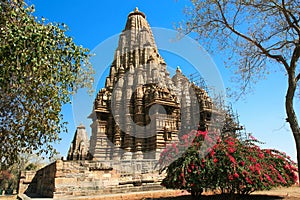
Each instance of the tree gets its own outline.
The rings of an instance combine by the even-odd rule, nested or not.
[[[275,187],[282,186],[292,186],[297,180],[295,163],[285,154],[275,150],[262,149],[256,144],[260,142],[250,135],[228,134],[222,134],[221,137],[213,133],[204,132],[198,131],[195,136],[193,132],[182,137],[179,143],[175,143],[167,147],[161,154],[159,162],[162,167],[167,166],[167,174],[162,183],[165,187],[175,189],[184,189],[190,191],[193,196],[200,196],[204,188],[214,190],[219,190],[222,194],[227,195],[227,199],[235,199],[235,195],[247,195],[258,190],[268,190]],[[194,138],[192,143],[184,154],[169,165],[169,160],[174,158],[174,153],[189,143],[190,138]],[[217,138],[217,143],[210,147],[208,140],[212,142]]]
[[[42,159],[42,158],[34,154],[21,154],[17,156],[19,157],[18,162],[16,162],[11,165],[6,169],[4,170],[0,170],[0,196],[4,190],[6,195],[7,194],[11,194],[18,189],[18,183],[20,178],[21,172],[22,171],[28,171],[33,170],[31,171],[36,171],[40,169],[46,165],[46,164]]]
[[[59,133],[66,132],[66,122],[63,122],[63,117],[60,112],[63,104],[70,103],[70,97],[78,88],[87,87],[91,87],[92,81],[89,49],[76,45],[71,37],[67,36],[66,32],[68,29],[66,25],[49,23],[43,18],[40,20],[33,16],[34,6],[28,6],[21,0],[0,0],[0,97],[1,101],[0,106],[0,169],[4,169],[12,163],[16,162],[20,153],[45,153],[51,156],[55,151],[52,145],[54,142],[59,141]]]
[[[236,67],[236,73],[239,78],[239,82],[241,86],[241,94],[246,93],[250,87],[250,85],[263,77],[272,70],[272,65],[276,64],[282,69],[283,75],[287,75],[287,89],[285,99],[286,120],[289,124],[293,134],[297,150],[298,169],[300,172],[300,127],[294,107],[294,101],[297,96],[297,89],[299,92],[299,87],[300,71],[299,67],[300,45],[300,2],[292,0],[270,0],[266,1],[252,0],[209,0],[205,1],[197,0],[192,0],[194,7],[186,11],[188,19],[185,24],[179,28],[185,31],[185,33],[196,32],[198,36],[198,40],[208,49],[212,52],[216,50],[215,45],[228,54],[228,65],[231,67]]]

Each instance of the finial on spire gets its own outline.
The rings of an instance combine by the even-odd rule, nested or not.
[[[177,66],[176,72],[181,73],[182,72],[180,68],[180,66]]]
[[[133,15],[140,15],[144,17],[142,18],[145,18],[146,20],[146,18],[145,14],[140,11],[139,11],[138,7],[134,7],[136,8],[131,12],[129,13],[128,17],[132,16]]]
[[[85,127],[81,121],[79,126],[76,127],[79,128],[85,128]]]

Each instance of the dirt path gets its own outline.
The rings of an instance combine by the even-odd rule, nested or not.
[[[284,188],[279,188],[268,191],[264,191],[256,192],[252,194],[248,197],[237,198],[237,200],[241,199],[242,200],[300,200],[300,187],[298,186],[292,186],[294,187]],[[178,194],[178,196],[174,197],[170,197],[150,198],[145,198],[142,200],[193,200],[193,198],[186,192],[182,192],[182,194]],[[228,196],[219,195],[215,195],[207,193],[203,193],[205,194],[201,197],[197,199],[202,200],[228,200]]]
[[[173,190],[164,190],[160,191],[153,191],[132,193],[115,195],[94,196],[88,197],[80,197],[75,199],[82,200],[139,200],[194,200],[191,196],[187,191]],[[274,189],[270,191],[256,192],[252,194],[247,198],[244,197],[235,199],[238,200],[300,200],[300,186],[296,186],[288,188],[282,188]],[[204,195],[197,199],[201,200],[227,200],[230,198],[227,196],[208,194],[210,193],[204,193]]]
[[[163,191],[143,192],[133,193],[114,195],[107,195],[84,197],[71,198],[71,199],[86,200],[194,200],[189,193],[185,191],[175,190],[165,190]],[[237,198],[237,200],[241,199],[242,200],[300,200],[300,186],[294,186],[289,188],[279,188],[267,191],[256,192],[252,194],[247,198],[243,197],[244,198]],[[204,195],[198,199],[201,200],[228,200],[228,196],[216,195],[210,194],[205,192]],[[7,197],[3,196],[0,196],[0,200],[10,200],[17,199],[13,196]]]

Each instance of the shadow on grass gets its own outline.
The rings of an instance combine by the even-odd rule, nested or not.
[[[186,195],[175,197],[153,198],[147,198],[143,200],[228,200],[230,199],[229,195],[223,195],[219,194],[217,195],[204,195],[200,197],[194,198],[190,195]],[[246,196],[235,196],[235,200],[280,200],[285,198],[279,196],[265,195],[250,195]]]

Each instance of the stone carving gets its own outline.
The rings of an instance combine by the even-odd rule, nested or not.
[[[182,73],[178,66],[176,73],[172,78],[166,68],[166,63],[159,53],[153,37],[152,31],[146,19],[145,14],[136,9],[127,16],[128,17],[125,28],[119,37],[119,41],[104,88],[99,91],[95,99],[93,111],[90,117],[93,121],[89,150],[95,160],[143,159],[158,159],[160,151],[164,148],[167,143],[178,140],[181,134],[186,133],[194,128],[207,129],[209,125],[212,107],[212,102],[205,90],[191,83]]]

